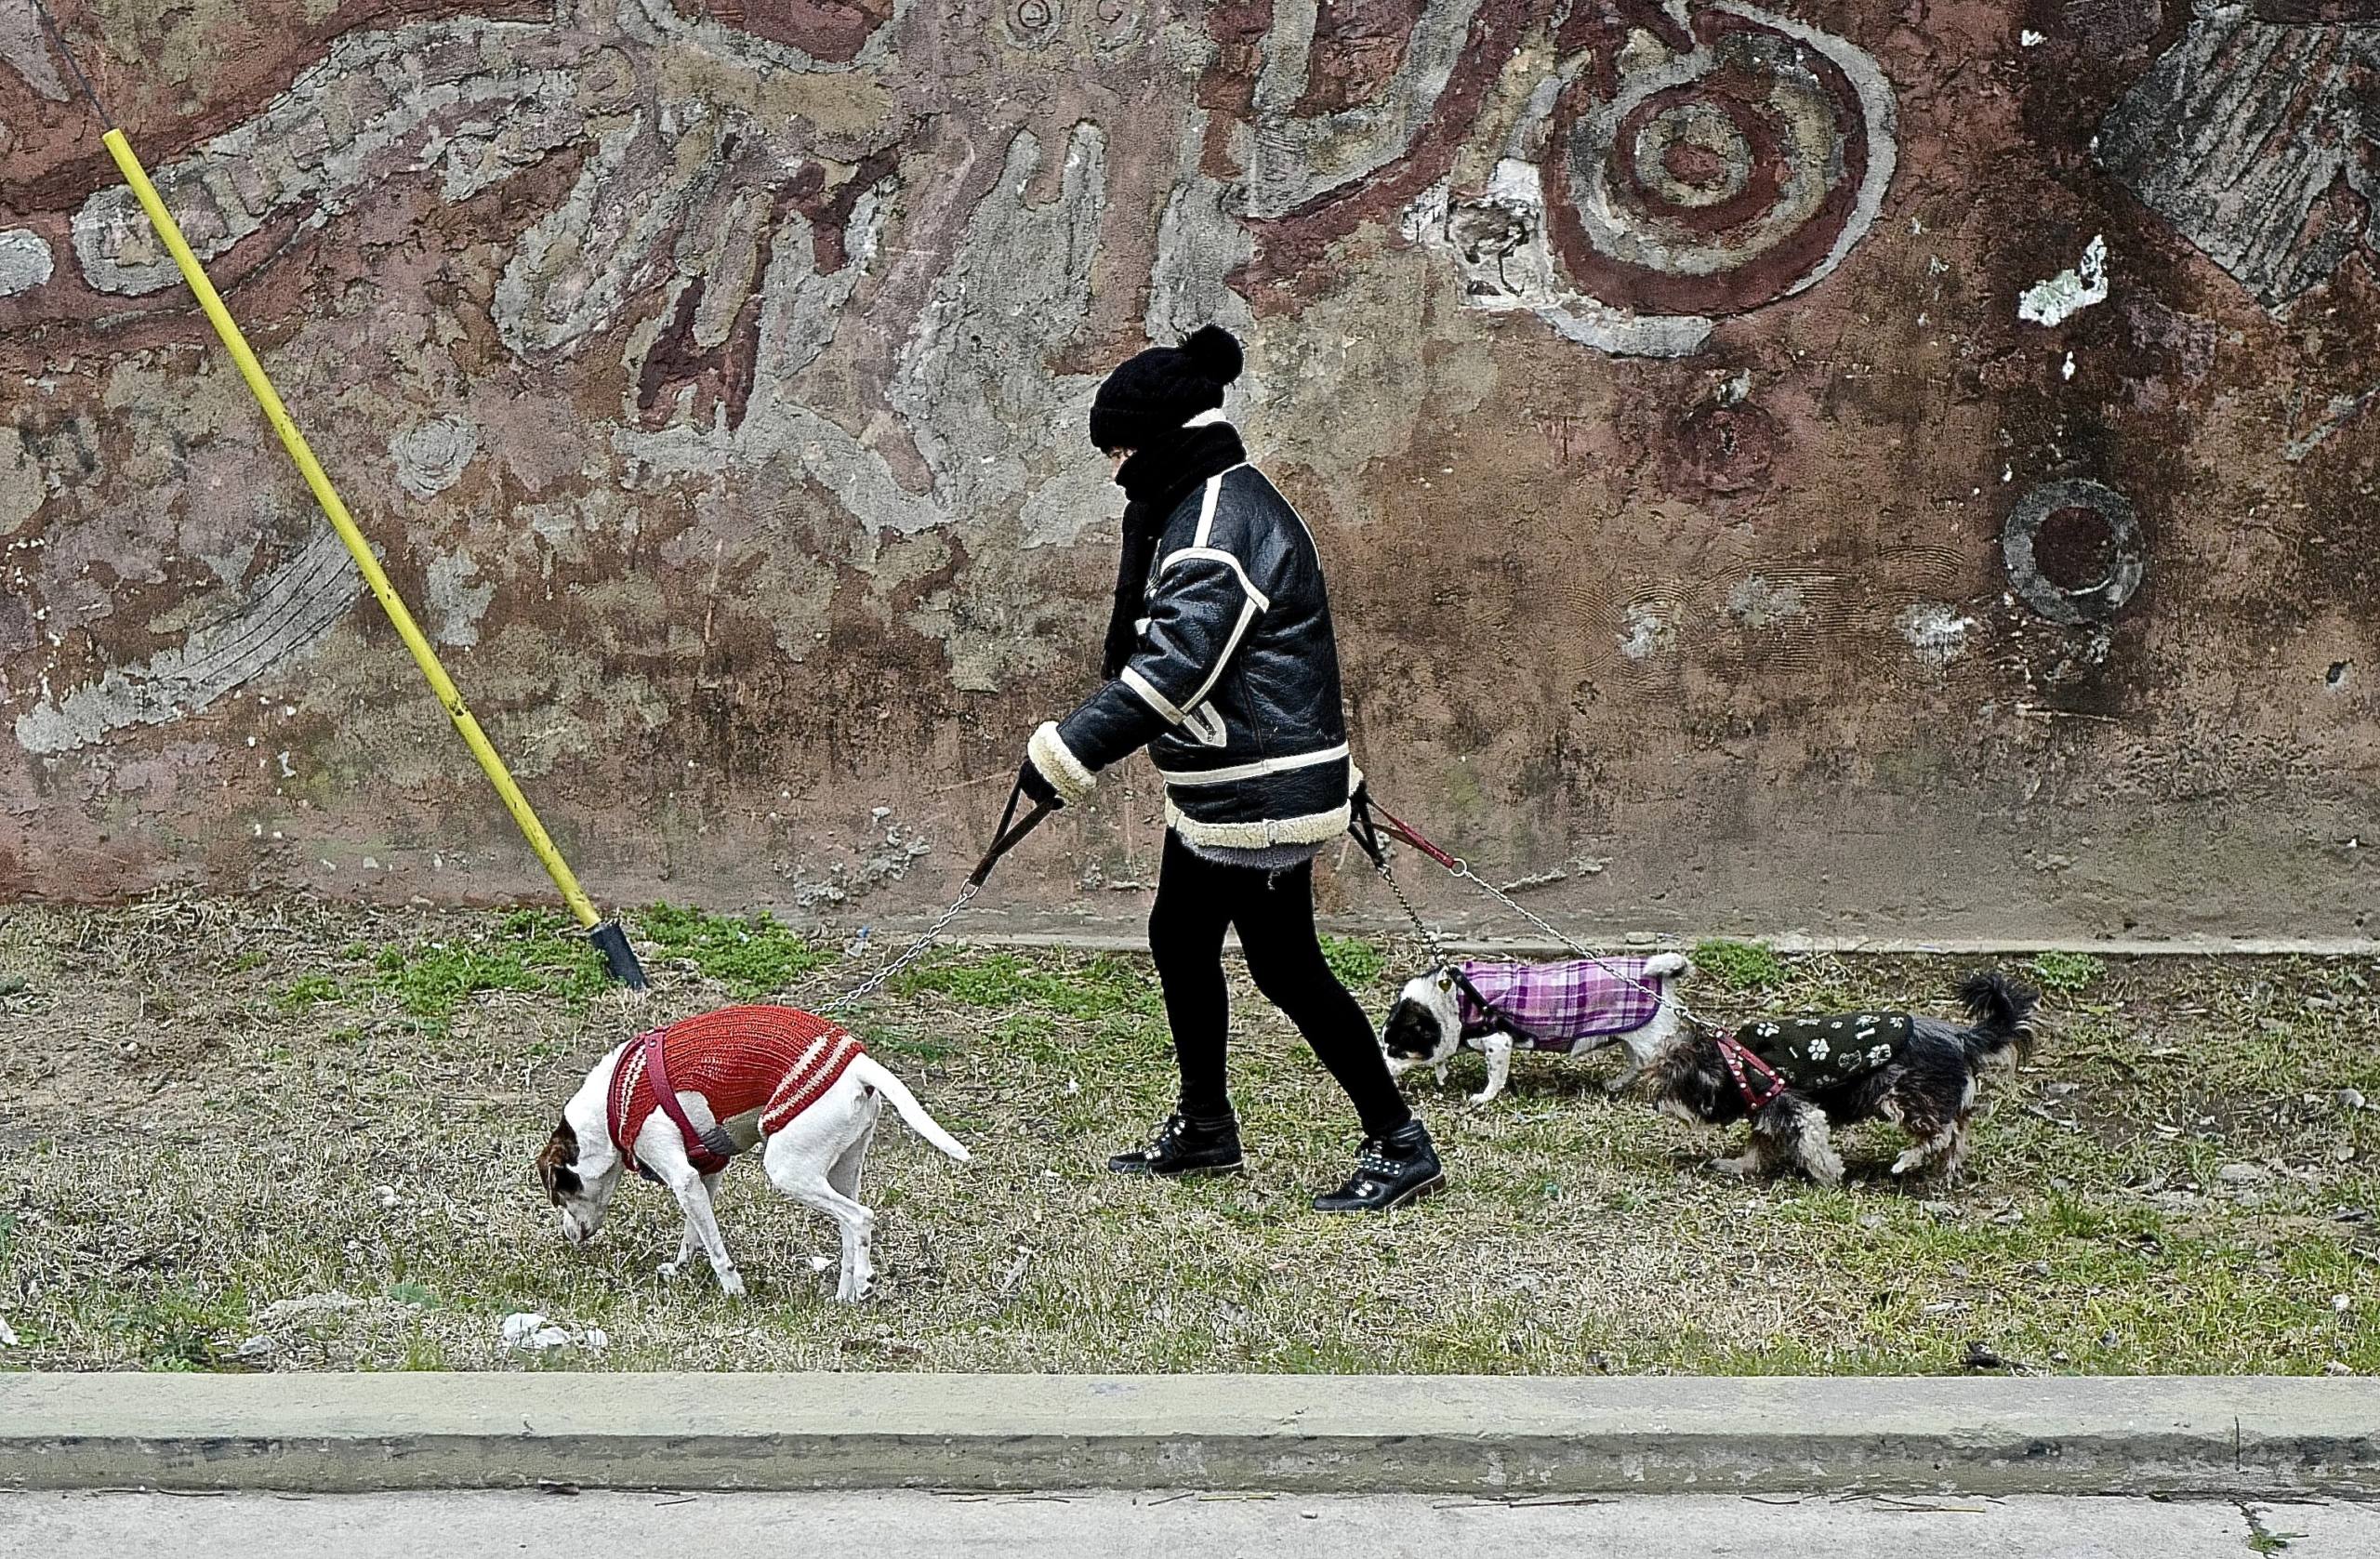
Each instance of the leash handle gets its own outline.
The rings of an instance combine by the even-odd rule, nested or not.
[[[969,889],[980,889],[987,880],[1000,858],[1024,839],[1055,809],[1044,802],[1038,802],[1020,820],[1015,816],[1025,793],[1021,780],[1012,789],[994,840],[968,879]]]
[[[1417,850],[1446,869],[1460,875],[1464,864],[1449,852],[1435,845],[1371,798],[1368,784],[1359,787],[1352,799],[1350,833],[1377,866],[1385,866],[1385,853],[1379,842],[1379,835],[1382,833]]]

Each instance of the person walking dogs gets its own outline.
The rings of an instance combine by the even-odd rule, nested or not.
[[[1244,1160],[1226,1085],[1227,996],[1221,958],[1225,929],[1236,926],[1256,986],[1290,1019],[1355,1105],[1365,1136],[1352,1175],[1313,1204],[1323,1211],[1387,1210],[1439,1188],[1445,1176],[1427,1130],[1398,1094],[1364,1011],[1325,963],[1313,917],[1312,865],[1320,846],[1348,826],[1353,783],[1332,628],[1317,550],[1301,518],[1247,458],[1238,432],[1219,416],[1226,386],[1240,375],[1243,352],[1229,332],[1209,324],[1176,348],[1154,347],[1128,359],[1101,384],[1090,417],[1091,440],[1112,458],[1126,498],[1123,553],[1103,659],[1104,685],[1069,715],[1033,732],[1018,783],[1035,801],[1058,806],[1088,798],[1096,774],[1146,744],[1166,786],[1168,831],[1148,933],[1181,1072],[1180,1104],[1146,1147],[1110,1158],[1118,1173],[1164,1175],[1239,1170]]]

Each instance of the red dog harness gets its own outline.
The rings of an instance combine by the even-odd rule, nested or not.
[[[690,1161],[700,1174],[721,1171],[738,1149],[722,1123],[734,1116],[758,1112],[760,1134],[764,1138],[822,1098],[864,1050],[858,1040],[841,1026],[816,1015],[786,1007],[744,1004],[692,1017],[643,1036],[622,1055],[609,1089],[607,1109],[609,1135],[629,1167],[648,1179],[657,1178],[636,1159],[632,1146],[654,1110],[659,1108],[677,1125]],[[707,1130],[697,1128],[683,1109],[681,1093],[701,1094],[717,1124]]]
[[[1788,1083],[1772,1066],[1731,1035],[1720,1034],[1715,1037],[1720,1054],[1751,1112],[1756,1113],[1787,1090]],[[1747,1077],[1747,1068],[1759,1074],[1765,1083],[1765,1092],[1756,1092]]]

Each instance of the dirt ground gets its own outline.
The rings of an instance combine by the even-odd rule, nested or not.
[[[1305,1200],[1344,1172],[1355,1134],[1346,1108],[1282,1020],[1241,985],[1233,1076],[1252,1160],[1247,1176],[1189,1184],[1130,1183],[1103,1172],[1104,1156],[1142,1136],[1170,1104],[1170,1059],[1150,971],[1140,958],[950,950],[865,1007],[857,1029],[977,1156],[957,1167],[888,1123],[862,1194],[879,1212],[880,1288],[862,1308],[832,1303],[832,1229],[739,1165],[727,1177],[721,1219],[752,1293],[726,1301],[705,1270],[663,1281],[679,1222],[664,1194],[631,1183],[597,1245],[565,1249],[536,1191],[530,1161],[580,1074],[607,1047],[652,1024],[740,997],[817,1005],[869,966],[775,927],[654,908],[631,922],[655,982],[642,1007],[606,986],[590,953],[544,914],[365,910],[311,902],[165,901],[108,912],[0,912],[0,1368],[817,1368],[1633,1372],[2271,1371],[2380,1370],[2380,1013],[2373,959],[2010,959],[2012,971],[2050,987],[2050,1021],[2030,1065],[1993,1078],[1963,1183],[1905,1187],[1882,1175],[1898,1139],[1882,1126],[1848,1134],[1846,1187],[1736,1183],[1704,1168],[1733,1138],[1701,1134],[1600,1090],[1612,1063],[1524,1057],[1503,1099],[1470,1108],[1480,1063],[1408,1083],[1449,1161],[1448,1192],[1388,1220],[1326,1221]],[[1930,958],[1790,957],[1734,945],[1707,949],[1689,997],[1710,1016],[1879,1002],[1942,1011],[1963,965]],[[1377,1013],[1415,960],[1409,950],[1343,942],[1333,955]],[[548,1317],[547,1347],[509,1346],[503,1326],[519,1312]]]

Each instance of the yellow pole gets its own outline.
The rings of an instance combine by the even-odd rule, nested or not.
[[[571,910],[584,927],[594,930],[602,919],[447,674],[376,558],[183,236],[120,129],[109,128],[102,140],[285,448],[436,695]]]

